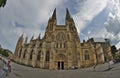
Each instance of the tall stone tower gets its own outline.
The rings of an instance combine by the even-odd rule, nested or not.
[[[104,52],[101,44],[99,43],[97,43],[96,48],[93,41],[89,40],[82,43],[80,43],[80,41],[76,27],[73,19],[70,14],[68,9],[66,9],[66,12],[65,25],[59,25],[57,24],[56,9],[55,9],[52,15],[52,16],[48,21],[48,23],[46,29],[45,34],[43,38],[40,38],[40,34],[35,40],[33,35],[29,42],[26,41],[28,40],[27,36],[23,44],[23,33],[18,40],[15,51],[15,55],[16,57],[15,61],[20,63],[23,64],[28,65],[34,67],[38,67],[48,69],[70,69],[74,66],[76,66],[79,68],[84,67],[91,66],[97,63],[98,58],[99,59],[99,63],[103,63],[104,61]],[[110,55],[110,50],[108,47],[108,49]],[[103,41],[102,44],[104,43]]]
[[[14,52],[15,56],[18,56],[20,54],[17,52],[20,52],[18,51],[22,49],[23,39],[23,34],[19,37],[15,50],[15,54]]]
[[[46,61],[47,58],[45,58],[45,62],[44,61],[45,68],[54,69],[67,69],[73,66],[77,66],[80,67],[80,54],[81,50],[80,47],[81,49],[80,41],[77,30],[75,26],[75,24],[73,18],[71,17],[69,12],[67,8],[66,11],[66,24],[64,25],[57,25],[56,10],[57,9],[55,9],[51,18],[49,19],[45,34],[43,43],[44,47],[45,47],[43,51],[44,51],[45,54],[50,54],[50,60],[48,61]]]

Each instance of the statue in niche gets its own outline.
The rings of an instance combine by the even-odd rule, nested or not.
[[[56,37],[57,40],[62,41],[66,39],[65,34],[63,32],[59,32]]]

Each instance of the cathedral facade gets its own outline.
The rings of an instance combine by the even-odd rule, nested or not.
[[[46,28],[45,34],[43,38],[40,38],[40,35],[35,39],[32,37],[29,43],[27,43],[27,38],[28,40],[27,36],[25,40],[24,41],[23,35],[21,35],[17,43],[14,55],[15,55],[15,61],[19,63],[34,67],[38,67],[44,69],[70,69],[73,67],[81,68],[84,67],[91,66],[97,63],[104,63],[105,61],[104,56],[105,56],[103,52],[101,44],[97,43],[95,47],[94,44],[92,41],[88,41],[81,43],[80,40],[73,18],[71,17],[69,12],[67,8],[66,11],[66,18],[65,25],[57,25],[56,9],[55,9],[52,16],[48,21],[48,24]],[[112,58],[111,53],[108,55],[111,59]],[[98,57],[95,57],[99,55],[99,59],[98,61]]]

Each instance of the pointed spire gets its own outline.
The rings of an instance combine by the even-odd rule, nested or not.
[[[23,39],[24,32],[19,38],[17,44],[16,45],[15,54],[16,56],[19,49],[20,49],[23,43],[23,41],[24,37]]]
[[[28,37],[26,37],[24,45],[25,44],[27,44]]]
[[[56,9],[55,7],[52,17],[52,19],[56,19]]]
[[[39,32],[39,35],[37,39],[41,39],[41,36],[40,38],[41,34]]]
[[[24,33],[19,37],[22,38],[23,38]]]
[[[31,39],[31,42],[34,38],[34,34]]]
[[[23,37],[24,33],[19,37],[18,42],[19,43],[23,41]]]
[[[70,19],[71,18],[70,15],[68,8],[66,8],[66,19]]]

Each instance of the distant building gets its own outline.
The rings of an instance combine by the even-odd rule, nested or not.
[[[18,40],[15,51],[15,61],[20,63],[34,67],[36,67],[48,69],[70,69],[73,67],[77,67],[79,68],[91,66],[97,63],[104,63],[106,58],[109,56],[112,58],[111,53],[111,51],[109,55],[106,48],[111,46],[107,44],[106,44],[105,40],[104,42],[95,41],[94,39],[91,39],[85,42],[81,43],[79,38],[78,34],[73,18],[71,17],[69,12],[67,8],[66,11],[66,24],[64,25],[57,25],[56,9],[55,9],[52,16],[48,21],[48,24],[46,28],[45,36],[41,39],[39,34],[38,38],[34,39],[34,35],[31,39],[29,43],[27,43],[27,37],[26,37],[25,41],[22,34]]]
[[[94,46],[98,44],[100,44],[102,48],[104,56],[104,60],[107,61],[108,61],[108,58],[112,58],[111,59],[113,58],[111,53],[111,49],[110,40],[109,39],[99,38],[92,38],[88,40],[93,42],[92,43],[94,44]]]

